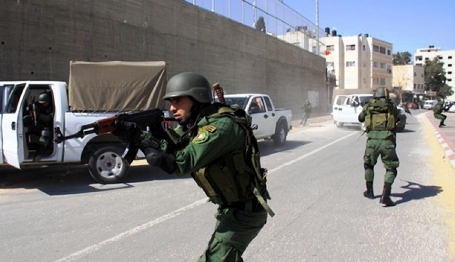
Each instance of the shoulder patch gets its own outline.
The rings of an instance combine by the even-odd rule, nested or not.
[[[209,133],[212,133],[216,131],[216,127],[212,125],[207,125],[199,128],[196,137],[193,138],[192,142],[196,144],[200,144],[203,143],[209,139]]]
[[[196,144],[200,144],[203,143],[208,140],[209,136],[209,132],[206,130],[200,129],[199,128],[198,133],[194,139],[193,137],[192,143]]]
[[[198,132],[201,132],[201,130],[211,132],[209,133],[213,133],[216,129],[216,127],[212,125],[205,125],[207,126],[203,126],[199,128]]]

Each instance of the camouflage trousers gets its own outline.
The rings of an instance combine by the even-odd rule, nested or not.
[[[198,262],[207,262],[211,261],[222,262],[243,262],[242,255],[252,240],[256,237],[267,221],[267,214],[265,210],[255,211],[245,210],[231,207],[223,208],[220,207],[215,215],[217,221],[214,232],[209,242],[207,250],[204,253],[198,260]]]
[[[396,153],[396,143],[390,140],[368,139],[366,145],[364,157],[365,171],[365,180],[371,183],[374,179],[374,168],[380,155],[384,166],[386,170],[384,181],[393,184],[394,181],[397,175],[396,169],[399,165],[399,161],[398,157]]]

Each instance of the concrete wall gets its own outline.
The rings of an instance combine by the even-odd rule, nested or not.
[[[133,61],[162,60],[168,63],[168,78],[182,71],[194,71],[205,75],[211,83],[219,82],[227,93],[260,92],[269,94],[275,102],[277,107],[287,107],[292,109],[296,119],[301,117],[301,105],[308,96],[308,91],[318,91],[321,102],[316,111],[327,111],[327,90],[325,78],[325,59],[314,54],[253,29],[180,0],[10,0],[3,2],[0,11],[0,80],[59,80],[68,81],[69,69],[69,61],[111,61],[116,60]]]

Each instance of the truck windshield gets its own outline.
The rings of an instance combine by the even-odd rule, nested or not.
[[[240,108],[245,109],[247,101],[247,97],[225,97],[226,103],[229,105],[235,105],[235,104],[239,106]],[[218,102],[219,102],[218,98],[215,98],[215,101]]]

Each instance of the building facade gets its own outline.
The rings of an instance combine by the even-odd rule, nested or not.
[[[393,66],[393,87],[398,87],[402,91],[406,91],[415,93],[420,94],[424,93],[425,82],[424,79],[424,67],[410,64],[408,65],[397,65]]]
[[[338,89],[369,89],[373,90],[381,86],[392,89],[392,67],[393,63],[392,50],[392,44],[382,40],[372,37],[367,34],[363,35],[349,36],[342,37],[336,34],[333,30],[331,35],[321,38],[321,42],[325,44],[325,50],[322,51],[326,58],[327,67],[333,70],[337,78]]]
[[[442,51],[440,47],[429,46],[428,48],[417,49],[414,55],[414,65],[423,67],[425,65],[425,61],[429,60],[433,60],[438,55],[439,61],[443,63],[443,69],[445,73],[446,80],[446,84],[449,85],[455,92],[455,50]],[[455,100],[455,95],[448,98],[453,101]]]

